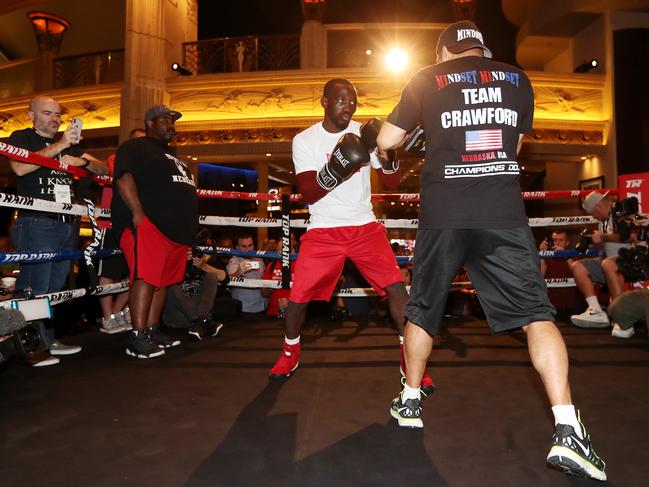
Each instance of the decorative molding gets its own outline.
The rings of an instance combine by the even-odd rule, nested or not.
[[[216,144],[253,143],[286,142],[291,142],[295,135],[307,127],[286,127],[280,128],[241,129],[223,130],[179,131],[175,139],[175,145],[179,146],[188,145]]]
[[[523,140],[527,143],[538,144],[555,144],[578,145],[604,145],[604,135],[602,131],[574,130],[548,129],[536,129],[531,133],[525,135]]]

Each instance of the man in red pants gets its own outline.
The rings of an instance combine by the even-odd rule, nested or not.
[[[396,188],[400,178],[399,164],[394,151],[376,153],[376,142],[380,121],[375,119],[362,126],[352,118],[357,106],[356,88],[346,79],[332,79],[325,84],[321,104],[324,109],[324,119],[295,136],[292,149],[299,191],[309,205],[310,219],[308,230],[301,239],[300,253],[295,266],[295,275],[286,313],[286,334],[282,354],[269,373],[270,379],[284,379],[289,377],[298,366],[300,355],[300,332],[305,320],[308,303],[312,300],[329,300],[336,286],[346,258],[350,259],[379,295],[388,295],[391,316],[397,325],[401,343],[405,322],[404,313],[408,297],[399,268],[386,235],[384,226],[377,222],[372,210],[370,176],[371,167],[378,171],[384,185],[389,189]],[[422,389],[431,393],[434,387],[431,379],[426,373],[421,382]],[[401,371],[405,376],[405,364],[401,353]]]

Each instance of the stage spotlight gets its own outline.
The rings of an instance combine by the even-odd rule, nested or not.
[[[395,72],[399,72],[403,70],[408,63],[408,56],[402,49],[394,48],[388,52],[385,58],[385,63],[387,67],[391,70]]]
[[[598,66],[598,60],[594,58],[592,58],[592,59],[581,64],[574,69],[575,74],[576,73],[586,73],[595,68]]]
[[[171,69],[176,72],[181,76],[191,76],[192,74],[193,73],[178,63],[174,63],[171,65]]]

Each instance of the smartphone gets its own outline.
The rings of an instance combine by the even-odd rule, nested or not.
[[[83,123],[81,119],[74,117],[71,120],[71,125],[75,128],[77,135],[77,139],[80,139]]]
[[[260,269],[260,263],[257,261],[249,261],[250,270],[251,269]]]

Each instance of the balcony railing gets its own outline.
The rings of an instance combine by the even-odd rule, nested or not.
[[[73,56],[61,57],[54,60],[54,73],[53,85],[55,89],[115,82],[123,81],[124,74],[124,49],[120,50],[106,51]]]
[[[223,73],[257,71],[300,69],[300,35],[283,35],[271,36],[264,36],[234,37],[183,43],[183,66],[193,74]]]

